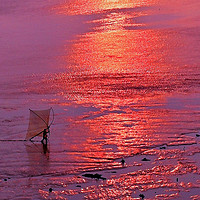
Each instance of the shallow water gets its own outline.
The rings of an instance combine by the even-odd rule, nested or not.
[[[200,77],[199,70],[200,62],[199,49],[200,41],[199,2],[195,0],[185,1],[171,1],[147,0],[143,1],[117,0],[88,1],[82,0],[68,1],[56,0],[27,2],[23,0],[15,1],[3,0],[0,5],[0,52],[1,56],[0,65],[0,130],[1,134],[0,149],[0,199],[140,199],[140,193],[147,199],[199,199],[200,173],[198,156],[200,152],[200,101]],[[29,109],[42,109],[53,107],[55,114],[55,120],[51,128],[50,141],[47,148],[38,142],[8,141],[9,140],[24,140],[28,124]],[[85,173],[101,174],[107,180],[97,180],[84,177]],[[121,158],[125,158],[125,165],[121,164]],[[51,193],[48,188],[54,188]],[[147,161],[141,160],[147,157]]]

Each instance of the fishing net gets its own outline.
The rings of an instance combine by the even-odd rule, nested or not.
[[[48,128],[49,126],[49,118],[51,109],[46,109],[48,110],[41,110],[33,111],[35,110],[30,110],[29,124],[28,129],[26,136],[26,140],[28,140],[36,136],[38,136],[42,137],[43,135],[42,133],[44,129]]]

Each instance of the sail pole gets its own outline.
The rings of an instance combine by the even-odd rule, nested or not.
[[[41,134],[43,131],[40,132],[36,135],[32,137],[29,139],[30,141],[35,137]]]
[[[55,117],[54,112],[54,111],[52,107],[51,108],[53,114],[53,118],[51,122],[48,127],[50,127],[52,124],[54,120],[54,115]]]
[[[55,117],[54,112],[54,111],[52,107],[51,108],[53,116],[53,118],[51,122],[48,127],[49,134],[50,136],[50,129],[49,129],[52,124],[54,120],[54,115]]]

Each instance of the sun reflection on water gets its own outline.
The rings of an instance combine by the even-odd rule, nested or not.
[[[200,64],[199,49],[200,44],[199,1],[195,0],[184,0],[180,1],[166,0],[57,0],[44,1],[38,0],[28,6],[21,1],[5,1],[4,6],[0,5],[0,18],[5,19],[0,37],[4,42],[1,51],[5,57],[0,64],[3,65],[3,79],[1,91],[1,109],[0,126],[1,130],[0,161],[0,196],[4,199],[148,199],[174,199],[178,200],[199,199],[200,177],[200,162],[199,158],[200,148],[200,134],[199,130],[200,114],[200,77],[199,68]],[[37,144],[21,141],[3,141],[2,138],[17,139],[24,136],[24,132],[20,132],[28,122],[26,111],[33,106],[40,107],[53,107],[55,111],[55,121],[51,128],[51,134],[48,145]],[[14,76],[8,76],[11,71]]]
[[[55,163],[62,159],[65,166],[57,167],[65,173],[74,174],[88,172],[102,172],[108,178],[95,184],[79,174],[73,180],[65,179],[66,185],[49,194],[42,190],[41,195],[47,198],[52,196],[59,199],[68,195],[83,195],[85,199],[108,199],[117,198],[138,199],[137,191],[145,192],[152,190],[151,196],[162,199],[178,198],[180,193],[190,188],[199,187],[198,181],[193,185],[189,182],[187,177],[181,182],[171,180],[179,175],[183,176],[200,173],[195,162],[190,162],[200,150],[197,146],[199,142],[193,133],[199,128],[199,105],[192,109],[189,105],[184,102],[184,94],[192,94],[199,90],[199,80],[198,67],[199,61],[197,48],[191,48],[190,44],[196,47],[197,36],[191,40],[183,27],[174,26],[174,22],[178,19],[173,15],[169,15],[173,23],[169,22],[165,24],[166,18],[156,6],[156,13],[153,7],[158,1],[132,1],[128,0],[80,1],[76,0],[67,2],[53,8],[55,14],[72,15],[88,15],[86,25],[90,26],[90,31],[76,36],[69,44],[64,45],[67,53],[59,58],[66,63],[66,72],[59,73],[47,76],[36,84],[40,89],[40,94],[54,94],[58,104],[70,113],[70,109],[75,109],[74,113],[66,117],[61,123],[68,123],[60,137],[59,148],[65,152],[58,157],[55,152],[51,156]],[[26,92],[38,92],[37,87],[26,88]],[[70,185],[82,184],[79,189],[75,188],[71,189]],[[127,162],[124,166],[120,160],[123,156]],[[184,149],[186,145],[194,147],[190,150]],[[152,193],[158,188],[160,194]],[[120,170],[119,174],[113,175],[116,170]],[[179,99],[177,104],[175,96]],[[60,185],[61,181],[54,183]]]
[[[73,15],[87,14],[104,12],[107,11],[111,10],[135,8],[140,7],[154,5],[157,3],[157,0],[134,0],[136,1],[128,0],[99,0],[95,1],[89,0],[77,0],[73,1],[71,0],[66,3],[64,3],[54,7],[53,10],[57,12],[56,13],[60,14]]]

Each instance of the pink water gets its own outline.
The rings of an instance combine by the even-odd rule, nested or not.
[[[20,1],[3,0],[0,5],[0,131],[0,199],[140,199],[140,194],[144,195],[146,199],[200,199],[200,162],[198,158],[200,151],[200,76],[199,70],[200,64],[199,48],[200,40],[199,1],[195,0],[186,1],[156,0],[108,0],[95,1],[78,0]],[[48,149],[44,148],[40,142],[6,141],[24,139],[28,125],[29,109],[42,109],[53,107],[55,114],[55,120],[52,126]],[[97,180],[84,177],[85,173],[101,174],[107,180]],[[126,161],[124,167],[120,162],[123,157]],[[150,161],[141,161],[145,157]],[[54,190],[49,193],[49,187]]]

